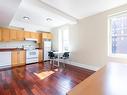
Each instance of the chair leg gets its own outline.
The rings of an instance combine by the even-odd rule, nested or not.
[[[66,65],[66,59],[64,63],[64,69]]]
[[[49,62],[50,60],[50,64],[52,64],[52,60],[50,58]]]

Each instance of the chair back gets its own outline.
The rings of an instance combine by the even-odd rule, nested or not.
[[[63,57],[64,58],[66,59],[69,58],[69,52],[64,52]]]
[[[49,53],[48,51],[48,56],[51,60],[52,59],[56,56],[55,55],[51,50]]]

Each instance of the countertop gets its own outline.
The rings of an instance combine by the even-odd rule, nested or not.
[[[127,87],[126,89],[127,83],[127,64],[117,63],[110,63],[95,73],[79,84],[66,94],[69,95],[127,95]]]
[[[22,48],[0,48],[0,52],[12,51],[19,50],[26,50]],[[43,49],[41,48],[35,48],[38,49]]]
[[[0,48],[0,52],[10,51],[21,50],[25,50],[22,48],[18,49],[20,48]]]

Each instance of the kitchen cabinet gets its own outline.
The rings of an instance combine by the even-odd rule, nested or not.
[[[2,30],[2,41],[10,41],[10,29],[6,28],[1,28]]]
[[[25,31],[24,33],[24,37],[27,38],[31,38],[31,32]]]
[[[18,66],[18,62],[19,64],[18,59],[18,51],[16,50],[14,51],[12,51],[12,56],[11,54],[12,62],[12,66],[15,67],[13,66]]]
[[[31,38],[35,39],[39,38],[38,37],[37,33],[33,32],[29,33],[31,34]]]
[[[26,51],[24,50],[20,50],[19,53],[19,62],[21,65],[25,65],[26,63]]]
[[[53,37],[52,33],[48,33],[48,38],[49,40],[53,39]]]
[[[46,32],[41,33],[39,32],[31,32],[20,30],[12,29],[4,28],[0,28],[0,41],[4,41],[2,42],[7,41],[22,41],[26,39],[24,38],[30,38],[39,40],[37,42],[40,46],[42,44],[42,40],[46,39],[51,40],[53,38],[52,33]]]
[[[41,33],[37,33],[38,41],[37,43],[40,43],[38,44],[42,43],[42,37]]]
[[[41,42],[42,38],[41,33],[33,32],[31,32],[31,38],[36,39],[37,39],[37,43],[41,43],[42,41]]]
[[[13,66],[18,66],[25,65],[26,61],[26,51],[24,50],[14,50],[16,51],[12,51],[12,57],[11,55],[12,61],[12,66],[15,67]]]
[[[43,39],[47,39],[48,35],[47,37],[47,33],[42,33],[42,37]]]
[[[39,62],[42,62],[43,60],[43,50],[41,49],[37,50],[39,51],[39,55],[38,57],[39,59],[38,58]]]
[[[2,41],[2,29],[0,29],[0,41]]]
[[[17,36],[16,36],[18,41],[23,41],[24,39],[24,31],[20,30],[17,30]]]
[[[17,31],[13,29],[10,29],[10,40],[15,40],[13,41],[17,40]]]
[[[47,39],[51,40],[53,37],[52,38],[52,33],[47,32],[43,32],[45,33],[42,33],[42,37],[43,39]]]

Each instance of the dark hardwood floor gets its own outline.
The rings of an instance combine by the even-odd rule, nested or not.
[[[90,70],[79,68],[74,66],[68,65],[67,64],[66,69],[60,69],[53,74],[46,78],[42,80],[41,80],[33,73],[38,73],[44,71],[51,70],[51,67],[48,62],[43,65],[43,63],[38,64],[33,64],[20,67],[12,68],[13,69],[0,70],[0,95],[66,95],[66,93],[79,83],[89,76],[95,72]],[[53,68],[52,70],[54,70]]]

